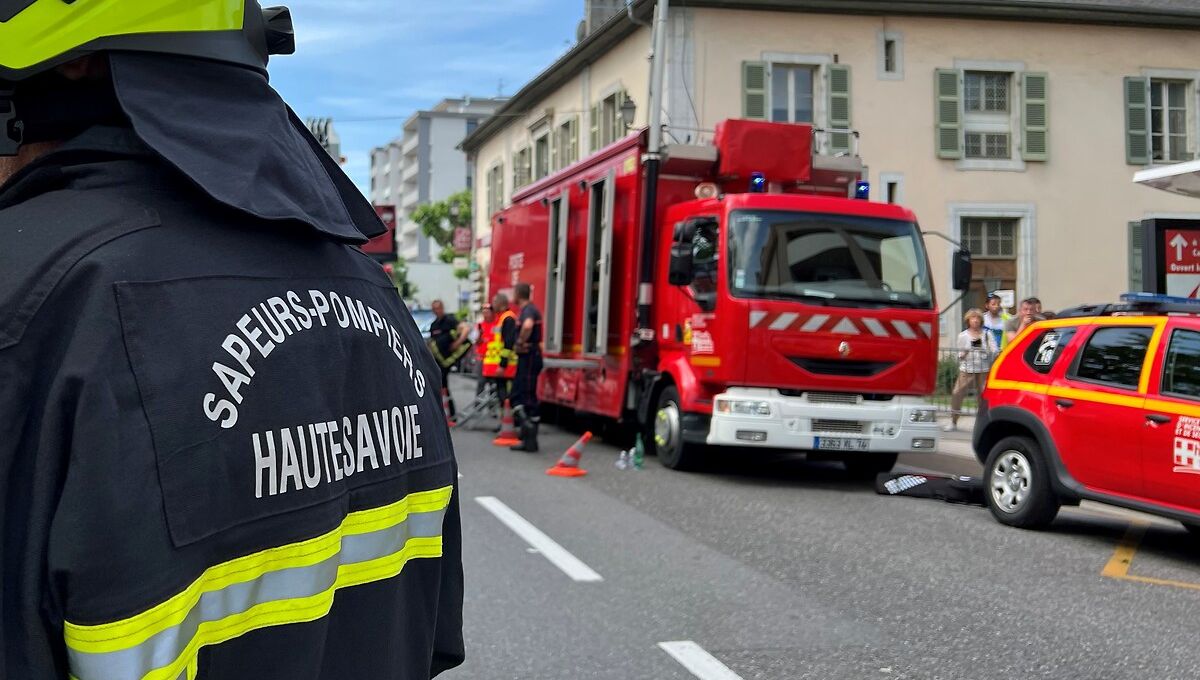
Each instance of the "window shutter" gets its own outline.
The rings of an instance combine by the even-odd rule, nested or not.
[[[1048,78],[1046,73],[1022,73],[1022,89],[1024,110],[1022,136],[1023,141],[1022,158],[1027,161],[1048,161]]]
[[[828,69],[828,95],[829,127],[838,130],[847,130],[851,128],[850,75],[850,67],[845,65],[830,65]],[[851,134],[844,132],[835,132],[830,134],[830,150],[834,153],[849,153],[851,149]]]
[[[936,69],[935,74],[936,112],[937,156],[944,159],[962,159],[962,135],[960,93],[961,72],[953,69]]]
[[[743,113],[743,118],[765,120],[767,116],[767,66],[765,62],[752,62],[748,61],[742,63]]]
[[[598,105],[592,108],[589,114],[590,120],[590,151],[594,152],[600,148],[599,139],[599,131],[601,107]]]
[[[567,164],[575,163],[579,160],[578,123],[578,118],[571,120],[569,127],[569,139],[568,144],[569,154]]]
[[[1126,129],[1126,155],[1128,164],[1143,165],[1150,163],[1149,95],[1150,79],[1143,77],[1125,77],[1124,82],[1125,119]]]
[[[1146,290],[1143,273],[1143,237],[1144,233],[1141,221],[1130,221],[1128,225],[1128,282],[1127,291],[1140,292]]]

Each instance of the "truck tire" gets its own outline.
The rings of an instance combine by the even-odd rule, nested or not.
[[[668,385],[663,388],[658,397],[655,411],[647,428],[649,449],[656,454],[661,464],[668,468],[676,470],[693,470],[698,462],[699,454],[695,445],[689,444],[683,440],[682,421],[682,413],[678,391],[674,385]]]
[[[984,469],[985,500],[993,516],[1000,522],[1010,526],[1032,529],[1044,527],[1051,523],[1058,513],[1062,503],[1053,490],[1050,470],[1038,445],[1033,439],[1023,436],[1009,436],[994,444],[987,458]]]
[[[889,472],[893,469],[898,459],[898,453],[866,453],[852,457],[843,459],[842,463],[848,474],[855,479],[874,479],[877,474]]]

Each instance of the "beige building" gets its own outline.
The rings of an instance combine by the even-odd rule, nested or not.
[[[967,302],[980,304],[984,290],[1012,288],[1018,297],[1037,294],[1049,308],[1109,299],[1140,284],[1140,261],[1131,223],[1150,217],[1200,217],[1200,202],[1132,184],[1133,172],[1151,165],[1195,158],[1200,149],[1200,3],[1168,0],[991,0],[987,2],[848,0],[691,0],[673,3],[669,13],[664,113],[669,141],[707,141],[718,121],[736,116],[857,129],[875,200],[902,202],[916,212],[924,229],[962,240],[976,256],[976,280]],[[509,202],[514,189],[567,165],[627,133],[619,112],[626,98],[636,107],[632,129],[647,125],[648,56],[654,0],[635,0],[631,12],[613,16],[529,84],[467,138],[463,147],[476,158],[477,258],[486,267],[492,214]],[[940,301],[947,304],[956,297],[949,288],[950,245],[931,237],[927,242]],[[952,314],[942,331],[956,330]],[[847,143],[836,136],[825,145]]]

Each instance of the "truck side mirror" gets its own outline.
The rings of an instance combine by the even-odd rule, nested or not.
[[[952,284],[954,289],[958,291],[963,291],[969,288],[972,277],[972,273],[973,267],[971,253],[965,249],[959,249],[954,252],[952,267]]]
[[[690,285],[694,278],[693,241],[694,235],[694,225],[687,223],[680,223],[675,226],[674,235],[670,253],[670,261],[668,275],[668,281],[671,285],[682,286]]]

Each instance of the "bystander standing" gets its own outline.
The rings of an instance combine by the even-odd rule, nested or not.
[[[1029,297],[1020,302],[1018,315],[1008,320],[1005,325],[1005,345],[1013,339],[1027,327],[1038,321],[1045,320],[1045,316],[1041,313],[1041,302],[1035,297]]]
[[[991,364],[999,349],[993,334],[984,327],[984,314],[978,309],[972,308],[963,316],[967,328],[959,334],[956,344],[958,350],[959,372],[952,394],[951,405],[951,423],[943,429],[948,432],[956,431],[964,400],[968,392],[973,391],[976,396],[981,393]]]

